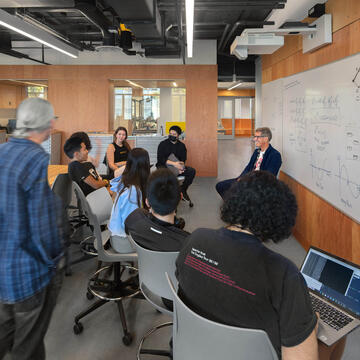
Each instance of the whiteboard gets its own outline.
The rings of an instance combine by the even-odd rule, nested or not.
[[[262,85],[262,126],[269,127],[272,133],[272,138],[271,143],[282,155],[283,145],[283,80],[281,79]]]
[[[360,223],[360,53],[350,57],[301,73],[282,79],[282,89],[277,89],[278,95],[282,93],[283,105],[283,133],[282,152],[283,164],[281,170],[337,208]]]

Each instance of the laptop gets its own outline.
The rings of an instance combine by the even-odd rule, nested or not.
[[[360,325],[360,266],[352,263],[314,247],[311,247],[308,252],[300,270],[305,280],[309,290],[314,310],[320,313],[319,327],[317,335],[318,339],[329,346],[333,344],[356,328]]]

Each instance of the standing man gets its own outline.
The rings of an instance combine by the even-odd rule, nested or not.
[[[282,162],[280,152],[273,148],[270,144],[272,137],[271,130],[267,127],[264,127],[255,129],[255,135],[253,138],[256,148],[248,164],[240,175],[236,178],[221,181],[216,184],[216,190],[223,199],[227,190],[230,189],[231,185],[242,176],[252,171],[264,170],[270,172],[276,177],[278,173]]]
[[[192,205],[190,198],[187,192],[188,187],[192,184],[196,171],[193,167],[185,166],[185,164],[187,157],[187,150],[185,144],[178,139],[182,132],[181,128],[175,125],[170,128],[169,133],[169,137],[165,140],[160,143],[158,147],[157,156],[157,161],[156,168],[166,167],[170,168],[174,174],[184,176],[185,179],[181,187],[181,191],[183,195],[183,200],[188,202]]]
[[[49,186],[47,176],[49,157],[40,144],[49,137],[55,118],[53,108],[48,101],[38,98],[28,98],[21,103],[17,110],[16,129],[12,138],[7,143],[0,145],[0,188],[2,193],[0,199],[0,360],[10,351],[13,360],[35,359],[40,360],[45,359],[44,339],[62,282],[62,272],[60,268],[63,262],[63,236],[61,206]]]

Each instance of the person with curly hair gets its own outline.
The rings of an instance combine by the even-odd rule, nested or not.
[[[254,171],[240,178],[226,195],[221,211],[221,219],[228,225],[217,230],[200,228],[191,234],[185,246],[180,252],[176,263],[177,269],[176,275],[179,281],[179,295],[188,306],[205,318],[228,325],[247,328],[262,329],[267,333],[280,359],[318,359],[318,348],[316,336],[317,317],[312,308],[306,283],[298,269],[291,261],[267,248],[263,243],[268,240],[277,242],[288,237],[295,223],[297,212],[296,198],[287,185],[267,171]]]

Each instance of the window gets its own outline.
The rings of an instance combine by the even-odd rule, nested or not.
[[[115,127],[119,126],[119,121],[122,120],[131,120],[131,109],[132,103],[131,105],[132,93],[132,88],[128,87],[130,88],[115,88]]]
[[[45,99],[47,99],[47,87],[39,86],[27,86],[26,89],[27,97],[37,97]]]
[[[173,122],[185,122],[186,120],[186,89],[184,88],[172,88],[172,116]]]

